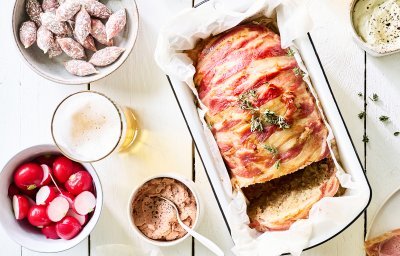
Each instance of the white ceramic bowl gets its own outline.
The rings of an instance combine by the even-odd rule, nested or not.
[[[170,241],[166,241],[154,240],[149,238],[142,233],[134,223],[134,219],[132,214],[133,210],[132,203],[135,198],[138,191],[145,183],[151,180],[158,178],[171,178],[179,181],[183,183],[192,193],[195,198],[197,207],[196,218],[192,229],[196,229],[199,225],[200,220],[201,222],[203,212],[202,209],[202,204],[199,195],[196,190],[196,186],[194,182],[190,180],[175,174],[165,174],[161,175],[158,175],[145,180],[141,185],[134,189],[129,199],[128,210],[127,214],[132,228],[137,235],[143,240],[151,244],[164,247],[176,245],[183,241],[191,235],[187,233],[182,237],[178,239]]]
[[[349,12],[348,14],[349,20],[351,27],[351,32],[355,42],[357,43],[359,47],[366,51],[369,55],[376,57],[380,57],[390,55],[395,53],[400,52],[400,49],[392,51],[380,52],[377,51],[363,40],[357,32],[354,26],[353,19],[353,13],[355,5],[359,0],[352,0],[350,3]]]
[[[75,238],[68,240],[59,239],[57,240],[47,239],[38,229],[33,227],[27,223],[18,221],[15,219],[12,207],[12,203],[8,195],[8,188],[12,181],[15,169],[21,164],[41,155],[52,153],[55,154],[61,154],[57,147],[52,145],[38,145],[26,149],[16,154],[4,167],[0,174],[0,224],[12,239],[22,246],[30,250],[38,252],[60,252],[74,247],[86,238],[94,228],[99,219],[102,208],[103,201],[102,188],[98,175],[92,165],[87,163],[81,163],[92,176],[95,187],[97,200],[95,209],[92,216],[89,221]]]
[[[133,49],[138,33],[138,28],[139,20],[137,8],[135,0],[99,0],[108,6],[111,10],[116,11],[122,8],[126,8],[127,20],[125,30],[114,39],[114,45],[120,47],[125,48],[125,52],[112,64],[106,67],[101,67],[95,68],[100,72],[97,74],[91,75],[84,77],[74,76],[66,71],[63,63],[71,59],[64,54],[58,56],[51,59],[38,48],[36,43],[29,48],[25,49],[19,38],[19,29],[22,23],[28,20],[28,17],[25,11],[25,4],[26,0],[16,0],[13,11],[12,20],[12,25],[13,33],[16,45],[22,56],[24,61],[38,74],[45,78],[58,83],[67,84],[85,84],[93,82],[109,75],[121,66],[125,61]],[[90,51],[86,51],[87,55],[92,56]]]

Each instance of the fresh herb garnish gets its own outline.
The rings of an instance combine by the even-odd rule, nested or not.
[[[375,101],[375,102],[379,100],[379,96],[375,93],[373,93],[372,97],[368,97],[371,99],[369,100]]]
[[[256,91],[254,90],[250,90],[246,92],[245,92],[240,95],[238,99],[240,104],[240,108],[244,110],[250,110],[253,112],[257,110],[258,110],[258,108],[254,106],[251,100],[251,98],[256,98]]]
[[[383,115],[379,117],[379,120],[382,122],[387,122],[390,118],[387,116]]]
[[[288,124],[283,116],[279,116],[277,115],[272,111],[267,109],[263,114],[264,120],[266,122],[270,124],[277,125],[280,127],[278,128],[285,129],[290,128],[290,125]]]
[[[358,115],[359,119],[362,119],[366,116],[366,112],[364,111],[360,112]]]
[[[208,128],[211,129],[212,129],[213,124],[210,122],[211,123],[207,123]]]
[[[280,165],[280,160],[277,160],[274,165],[276,169],[279,169]]]
[[[252,115],[250,126],[250,131],[253,132],[258,131],[262,132],[263,130],[263,126],[262,121],[258,115],[258,117],[254,115]]]
[[[365,134],[364,133],[362,141],[365,143],[368,143],[369,141],[369,139],[367,135]]]
[[[297,67],[293,69],[294,74],[297,76],[304,76],[305,73],[299,68]]]
[[[395,131],[393,135],[395,136],[399,136],[400,134],[399,130],[398,132],[397,130],[396,133]]]
[[[363,96],[363,93],[359,92],[358,91],[358,96],[361,97]]]
[[[275,156],[278,154],[278,149],[270,145],[266,145],[268,144],[264,145],[264,148],[268,151]]]
[[[291,48],[288,48],[287,51],[287,56],[289,57],[293,57],[295,53]]]

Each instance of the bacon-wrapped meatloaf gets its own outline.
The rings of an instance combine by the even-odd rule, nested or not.
[[[279,35],[265,26],[250,23],[235,27],[228,31],[201,42],[190,55],[194,62],[196,69],[194,80],[201,102],[208,108],[206,120],[215,138],[224,160],[229,170],[234,188],[245,188],[251,185],[265,183],[303,169],[330,157],[327,141],[328,132],[314,98],[303,80],[303,73],[299,67],[291,50],[282,48]],[[300,194],[289,193],[282,190],[267,189],[261,197],[254,198],[258,203],[251,202],[248,211],[254,227],[261,231],[286,228],[296,219],[306,217],[311,206],[323,196],[334,195],[338,188],[338,183],[334,174],[336,169],[332,168],[316,168],[319,172],[318,184],[313,183],[313,195],[307,197],[299,197]],[[279,220],[272,221],[263,214],[269,208],[262,202],[276,196],[272,193],[285,195],[288,212],[279,214]],[[333,185],[333,190],[326,194],[322,189],[328,181]],[[311,191],[308,186],[299,184],[297,189],[304,194]],[[285,177],[285,184],[299,176]],[[296,200],[304,201],[289,205]],[[249,192],[245,196],[253,197]],[[254,193],[254,189],[249,189]]]

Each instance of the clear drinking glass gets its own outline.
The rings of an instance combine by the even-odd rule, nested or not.
[[[76,161],[83,162],[93,162],[98,161],[108,156],[112,153],[128,150],[132,145],[137,137],[138,131],[137,121],[133,112],[130,108],[120,106],[103,94],[95,91],[81,91],[68,96],[58,105],[53,115],[51,126],[51,131],[54,142],[63,154]]]

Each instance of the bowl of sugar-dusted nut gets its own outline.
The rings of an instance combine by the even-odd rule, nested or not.
[[[24,60],[35,72],[44,77],[55,82],[65,84],[84,84],[96,81],[110,74],[122,65],[129,55],[133,48],[137,37],[139,21],[135,0],[16,0],[12,17],[12,23],[15,42]]]

